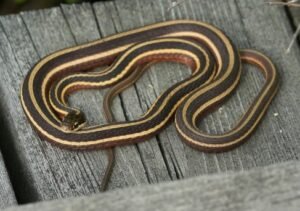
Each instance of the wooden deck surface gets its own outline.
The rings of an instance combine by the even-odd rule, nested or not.
[[[197,151],[187,146],[181,141],[172,125],[157,136],[145,142],[116,148],[116,164],[109,185],[109,190],[144,184],[175,180],[201,175],[232,171],[241,171],[291,160],[298,160],[300,153],[300,109],[299,105],[300,101],[299,91],[300,87],[300,49],[298,44],[293,45],[290,54],[284,54],[294,32],[293,27],[285,9],[281,7],[273,7],[256,0],[243,1],[239,0],[217,1],[187,0],[170,10],[171,0],[116,0],[91,4],[71,5],[63,5],[57,8],[35,11],[0,17],[0,84],[1,142],[0,146],[6,166],[4,166],[0,155],[0,185],[4,182],[5,192],[0,191],[0,204],[3,200],[3,207],[16,203],[14,195],[19,203],[24,203],[76,196],[81,196],[99,192],[99,187],[107,162],[105,151],[70,151],[59,148],[39,139],[29,124],[20,105],[18,94],[21,82],[28,71],[39,59],[57,50],[86,42],[148,24],[173,19],[192,19],[206,21],[219,27],[227,33],[239,48],[254,48],[263,52],[273,59],[280,74],[280,89],[266,116],[253,136],[244,144],[238,148],[227,153],[209,154]],[[149,107],[159,94],[172,84],[188,76],[189,72],[184,66],[160,64],[153,67],[132,87],[128,89],[114,100],[113,110],[117,120],[130,120],[139,118]],[[204,130],[214,133],[222,132],[228,130],[249,106],[262,84],[262,76],[253,68],[246,66],[240,85],[233,97],[215,112],[204,119],[200,126]],[[71,97],[71,104],[82,108],[91,124],[105,123],[102,111],[102,101],[105,90],[99,91],[81,91]],[[296,23],[298,13],[293,14]]]
[[[47,211],[66,210],[79,211],[83,210],[96,211],[100,208],[109,211],[129,211],[133,210],[150,211],[156,210],[173,211],[205,211],[209,210],[218,211],[280,211],[284,210],[293,211],[299,211],[300,201],[300,182],[299,178],[300,174],[300,163],[295,161],[290,161],[261,168],[255,168],[248,171],[231,173],[222,173],[211,175],[203,175],[187,179],[174,182],[167,182],[156,184],[114,190],[109,192],[96,194],[89,196],[55,200],[9,208],[4,211],[23,211],[40,210]]]
[[[15,202],[17,202],[14,194],[13,189],[10,182],[9,177],[4,164],[2,155],[0,154],[0,193],[0,209],[8,207],[8,206],[12,206],[18,204]]]

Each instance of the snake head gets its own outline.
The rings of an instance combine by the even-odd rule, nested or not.
[[[64,117],[61,124],[62,128],[66,131],[76,131],[83,127],[85,124],[86,123],[84,114],[82,112],[78,111],[71,111]]]

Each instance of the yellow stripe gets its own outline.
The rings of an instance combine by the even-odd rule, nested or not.
[[[231,136],[237,133],[247,124],[257,110],[258,107],[262,100],[268,93],[273,84],[276,77],[276,70],[273,64],[268,57],[256,51],[252,50],[251,51],[251,52],[256,53],[263,57],[269,62],[271,66],[272,73],[271,75],[273,76],[270,82],[264,91],[259,97],[256,104],[255,105],[251,110],[250,114],[247,117],[245,121],[241,124],[237,124],[238,126],[235,130],[231,130],[231,131],[227,133],[222,135],[222,139],[223,138]],[[189,104],[188,103],[184,106],[185,110],[185,113],[183,113],[183,118],[188,128],[196,134],[206,137],[214,138],[218,138],[221,137],[220,135],[206,134],[204,134],[197,130],[191,125],[190,125],[186,119],[186,116],[187,108]],[[258,65],[266,74],[268,72],[267,71],[262,63],[252,58],[248,57],[247,58],[247,59],[252,61]],[[206,108],[212,104],[213,104],[213,102],[211,103],[207,103],[199,108],[194,116],[198,115]],[[223,97],[230,93],[226,91]],[[219,97],[218,95],[218,98],[222,98],[221,96]],[[214,101],[217,102],[218,100]],[[232,88],[234,88],[233,85]]]
[[[169,41],[183,42],[198,48],[204,55],[207,62],[201,73],[172,90],[164,100],[161,107],[153,114],[148,118],[140,121],[117,125],[109,125],[99,128],[97,126],[87,127],[83,130],[69,133],[78,134],[84,134],[136,125],[144,123],[159,115],[172,96],[185,86],[200,78],[208,69],[210,62],[207,53],[197,45],[191,42],[180,39],[172,38],[173,37],[193,37],[201,40],[206,43],[216,58],[218,68],[205,83],[209,84],[203,88],[193,92],[185,104],[182,113],[183,121],[192,132],[205,137],[223,138],[240,131],[243,126],[250,121],[250,117],[253,116],[262,100],[269,92],[276,79],[276,70],[272,63],[268,58],[256,51],[250,51],[260,55],[269,62],[272,67],[272,77],[271,81],[262,94],[246,119],[237,129],[227,134],[217,135],[212,135],[202,134],[194,128],[197,116],[212,104],[220,100],[230,93],[237,86],[239,75],[232,85],[221,94],[211,99],[198,108],[192,117],[192,122],[193,126],[189,124],[186,118],[189,106],[194,100],[207,91],[216,87],[230,76],[232,70],[235,62],[234,51],[229,40],[221,31],[210,25],[205,23],[194,21],[180,21],[176,20],[149,26],[111,36],[107,38],[83,45],[62,50],[46,57],[34,67],[29,78],[28,86],[29,94],[34,105],[42,118],[51,126],[59,130],[64,131],[61,127],[51,122],[41,109],[38,104],[35,97],[33,87],[33,82],[40,69],[49,61],[63,54],[100,43],[119,38],[128,35],[160,27],[184,23],[193,24],[205,27],[217,34],[224,43],[229,56],[228,65],[224,75],[220,79],[213,81],[216,77],[220,76],[223,65],[223,59],[215,44],[207,36],[193,32],[186,31],[167,34],[161,37],[169,37],[165,41]],[[150,55],[161,54],[180,54],[185,55],[193,59],[196,65],[196,71],[201,71],[201,65],[198,57],[189,51],[176,49],[154,50],[139,55],[128,64],[125,69],[116,76],[106,81],[98,82],[78,82],[68,84],[62,91],[61,96],[57,96],[57,90],[64,80],[74,77],[93,77],[110,73],[115,70],[123,59],[136,49],[149,44],[160,42],[160,40],[153,40],[138,45],[125,52],[115,64],[104,72],[92,74],[77,74],[67,77],[60,81],[55,90],[55,96],[65,104],[64,97],[69,89],[75,86],[94,86],[101,87],[106,86],[118,81],[123,78],[137,61]],[[67,140],[63,140],[45,131],[37,123],[31,115],[24,101],[21,90],[21,101],[25,112],[32,123],[42,135],[55,142],[66,146],[83,147],[105,144],[112,142],[126,142],[127,139],[132,139],[149,135],[163,127],[177,108],[188,95],[179,100],[165,119],[154,127],[147,130],[126,135],[122,135],[96,140],[86,140],[82,142],[76,142]],[[42,83],[42,97],[48,110],[53,117],[59,121],[50,108],[51,105],[58,113],[66,114],[66,111],[55,106],[54,102],[50,101],[50,106],[46,98],[46,86],[49,80],[57,73],[69,67],[86,63],[86,62],[95,61],[123,51],[135,43],[132,43],[127,45],[109,50],[105,52],[84,57],[58,66],[49,71]],[[274,92],[260,114],[251,127],[250,130],[243,134],[237,139],[226,143],[218,144],[203,143],[199,140],[193,140],[188,134],[184,134],[181,130],[176,121],[175,122],[178,131],[185,140],[190,143],[197,146],[209,148],[219,148],[231,146],[239,142],[249,135],[258,123],[268,106],[276,92]],[[266,75],[268,74],[262,63],[250,57],[243,57],[261,67]],[[242,74],[240,70],[238,74]]]
[[[46,116],[43,113],[37,103],[32,89],[33,79],[37,73],[40,68],[48,61],[56,57],[65,53],[70,52],[73,50],[76,50],[87,46],[91,46],[93,44],[86,44],[88,45],[84,45],[68,49],[63,50],[53,54],[47,57],[37,64],[35,68],[32,71],[31,76],[29,79],[28,88],[33,102],[36,107],[37,111],[40,113],[41,117],[48,121]],[[143,28],[144,29],[134,30],[128,33],[135,33],[138,31],[143,31],[146,29],[151,29],[152,26],[154,28],[158,27],[171,24],[172,23],[176,24],[177,23],[191,23],[209,28],[217,34],[222,38],[229,43],[228,39],[223,35],[221,31],[220,31],[214,27],[208,24],[196,22],[197,21],[175,21],[173,22],[163,23]],[[175,33],[169,36],[178,36],[189,35],[193,34],[194,36],[199,38],[207,42],[211,49],[217,52],[214,43],[210,42],[205,36],[194,33]],[[123,51],[125,47],[124,48],[120,48],[109,51],[108,50],[104,56],[111,55],[115,53]],[[127,33],[122,33],[122,34],[110,37],[103,40],[106,41],[123,35]],[[216,54],[220,66],[222,65],[221,58],[220,54]],[[66,64],[59,66],[59,70],[56,69],[56,71],[66,68]],[[46,103],[47,108],[51,113],[52,116],[57,119],[53,113],[52,113],[50,108],[49,110],[49,105]],[[86,60],[88,61],[90,60],[86,58],[82,58],[79,63],[81,63]],[[77,63],[74,61],[67,64],[71,64],[73,65]],[[44,91],[43,93],[43,97],[45,97]],[[92,60],[96,58],[92,57]],[[53,75],[52,71],[51,74]],[[99,43],[101,42],[100,40]]]
[[[39,126],[30,115],[27,108],[25,108],[27,114],[28,114],[29,117],[31,121],[40,132],[45,136],[49,138],[54,141],[67,145],[73,146],[74,145],[70,142],[65,140],[62,140],[62,142],[58,141],[60,140],[42,130]],[[75,133],[88,133],[96,131],[100,131],[97,129],[93,129],[95,130],[83,131],[78,131]],[[206,57],[206,60],[208,60],[208,56],[205,53],[201,48],[197,47],[197,48],[203,52]],[[53,125],[52,126],[60,130],[61,128],[55,125],[54,125],[50,122],[48,123]],[[198,62],[197,67],[200,68],[200,64],[198,60]],[[112,129],[112,127],[105,127],[105,129]],[[87,145],[90,145],[87,142],[83,142]],[[195,59],[197,62],[197,59],[194,55]],[[25,104],[23,102],[24,108],[25,106]],[[205,71],[207,68],[206,66]],[[191,52],[190,54],[192,55]],[[66,144],[69,143],[71,144]],[[173,94],[172,92],[171,94]],[[147,121],[146,119],[145,121]],[[92,141],[91,143],[93,143]],[[77,145],[76,143],[75,145]],[[207,65],[208,67],[208,64]],[[179,87],[178,88],[179,90]],[[167,103],[167,100],[166,101]],[[149,122],[149,119],[148,120]],[[101,129],[102,131],[102,128]]]
[[[188,136],[182,131],[178,125],[178,124],[175,118],[175,125],[177,129],[181,136],[183,136],[186,141],[194,145],[207,148],[212,148],[210,149],[216,148],[220,148],[229,147],[239,143],[239,142],[243,141],[246,137],[250,135],[251,133],[255,128],[266,111],[266,110],[271,102],[276,93],[276,89],[270,98],[270,99],[263,109],[263,110],[258,117],[254,123],[250,128],[250,130],[249,130],[237,139],[233,140],[229,142],[218,144],[214,143],[210,143],[212,144],[202,142],[199,140],[194,140]],[[222,136],[221,134],[220,138]]]

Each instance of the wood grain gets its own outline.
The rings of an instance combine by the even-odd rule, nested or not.
[[[6,121],[5,108],[3,105],[4,100],[9,96],[8,93],[5,93],[1,86],[0,91],[0,132],[1,136],[0,147],[0,210],[10,206],[17,204],[16,196],[14,192],[9,173],[7,166],[13,165],[14,161],[8,157],[7,155],[12,152],[12,158],[14,155],[13,147],[9,147],[7,143],[11,143],[12,141],[10,129],[8,126],[8,122]],[[12,53],[9,48],[9,42],[7,42],[6,38],[3,33],[2,28],[0,24],[0,64],[1,82],[2,84],[2,79],[6,78],[6,71],[9,67],[9,64],[7,62],[7,56]],[[4,154],[6,159],[6,164],[4,158]],[[3,48],[7,52],[2,51]],[[17,166],[12,167],[17,169]]]
[[[16,205],[16,200],[13,189],[12,188],[11,183],[9,179],[7,171],[4,165],[3,158],[1,154],[0,155],[0,209],[2,209],[6,208],[10,206]]]
[[[299,23],[300,25],[300,8],[298,7],[289,7],[289,10],[292,16],[293,21],[296,27]]]
[[[291,21],[293,25],[295,33],[294,31],[294,33],[298,35],[297,37],[298,43],[297,42],[297,41],[293,44],[296,45],[300,46],[300,4],[299,2],[299,7],[290,7],[288,10],[288,11],[291,16]],[[294,37],[291,37],[290,40],[293,41]]]
[[[21,203],[84,195],[99,192],[99,187],[106,165],[106,155],[104,151],[67,151],[40,140],[28,123],[20,106],[18,94],[20,84],[27,71],[42,57],[54,51],[148,24],[173,19],[193,19],[207,21],[223,29],[240,48],[254,48],[262,51],[271,57],[278,68],[281,78],[281,88],[264,120],[255,133],[244,145],[227,153],[209,154],[192,149],[181,142],[172,124],[157,136],[144,143],[117,148],[116,165],[109,186],[110,190],[136,185],[181,179],[209,173],[246,170],[258,166],[264,166],[288,160],[298,159],[300,151],[299,136],[300,109],[299,104],[299,81],[300,51],[296,45],[289,56],[283,53],[293,32],[283,8],[262,6],[255,0],[244,1],[240,0],[216,1],[187,0],[170,10],[171,1],[165,0],[115,0],[117,1],[67,6],[63,5],[59,8],[27,12],[16,15],[0,17],[1,28],[0,35],[0,55],[5,55],[5,63],[0,63],[0,68],[4,73],[0,75],[0,89],[3,93],[2,110],[7,112],[5,120],[12,135],[12,143],[6,143],[14,148],[15,163],[23,168],[12,175],[12,180],[16,181],[21,176],[25,189],[21,185],[17,190]],[[189,75],[189,70],[183,66],[171,64],[161,64],[153,66],[133,87],[126,90],[114,100],[113,111],[118,121],[136,119],[144,113],[158,95],[171,85]],[[212,133],[221,133],[232,127],[251,103],[262,84],[262,76],[251,67],[246,66],[239,88],[232,98],[201,122],[200,128]],[[86,114],[90,124],[105,123],[101,108],[105,90],[99,91],[81,91],[70,97],[70,103],[81,108]]]
[[[122,210],[123,211],[135,210],[150,211],[154,210],[177,211],[187,210],[192,211],[212,210],[217,211],[222,211],[226,210],[235,211],[241,210],[248,211],[278,211],[283,210],[298,211],[300,204],[300,196],[299,192],[300,184],[300,163],[291,161],[262,168],[258,168],[245,172],[231,173],[223,173],[212,175],[204,175],[184,180],[173,182],[166,182],[158,184],[132,188],[128,188],[116,190],[102,194],[97,194],[87,197],[81,197],[34,204],[6,209],[5,211],[19,211],[42,210],[46,211],[63,210],[72,210],[77,211],[81,210],[96,211],[100,208],[110,211]]]

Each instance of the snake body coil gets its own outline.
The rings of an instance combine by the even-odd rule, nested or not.
[[[241,143],[254,129],[265,112],[277,89],[277,76],[275,68],[271,61],[261,53],[251,50],[238,51],[227,36],[220,30],[204,22],[184,20],[176,20],[151,25],[115,35],[93,42],[59,51],[44,58],[27,74],[21,89],[21,102],[27,117],[40,135],[50,142],[72,149],[103,148],[142,141],[151,136],[158,133],[173,118],[176,111],[175,125],[180,136],[189,144],[202,150],[209,151],[223,151],[231,148]],[[170,61],[184,63],[192,69],[192,76],[174,85],[161,95],[142,118],[138,120],[85,127],[75,130],[84,122],[81,112],[67,106],[66,96],[72,92],[79,89],[101,88],[118,84],[123,80],[127,80],[139,69],[137,67],[161,61]],[[225,134],[217,135],[204,134],[196,126],[197,121],[205,110],[226,98],[237,86],[241,72],[241,60],[254,64],[261,69],[266,79],[265,85],[249,109],[234,128]],[[98,73],[86,72],[90,69],[98,66],[109,66],[105,71]],[[77,118],[76,125],[72,118]]]

